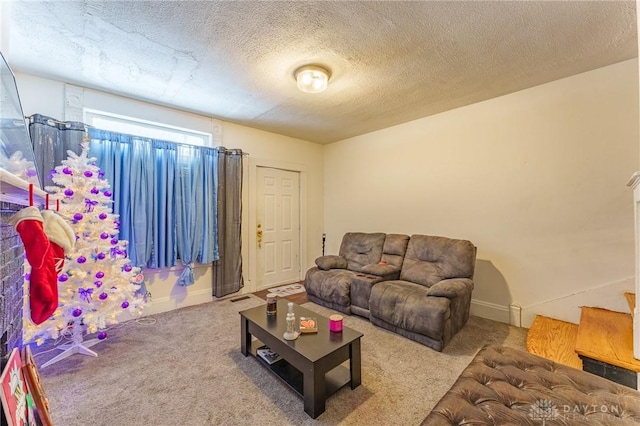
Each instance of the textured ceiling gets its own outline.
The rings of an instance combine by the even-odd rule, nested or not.
[[[334,2],[94,1],[13,1],[9,11],[9,51],[4,53],[14,70],[112,92],[314,142],[328,143],[420,118],[636,57],[637,45],[635,1],[570,1]],[[292,76],[297,66],[314,62],[332,69],[329,88],[321,94],[308,94],[298,91]]]

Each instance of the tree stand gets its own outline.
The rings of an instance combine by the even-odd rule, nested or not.
[[[44,368],[77,353],[90,356],[97,357],[97,353],[89,349],[88,349],[101,341],[98,339],[92,339],[87,341],[83,341],[83,334],[82,325],[80,324],[80,320],[75,320],[72,327],[73,331],[73,342],[68,344],[60,345],[57,349],[64,351],[50,360],[43,364],[41,368]]]

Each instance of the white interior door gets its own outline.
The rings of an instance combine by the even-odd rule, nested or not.
[[[300,277],[300,177],[298,172],[262,167],[257,167],[257,207],[256,220],[257,264],[257,286],[258,290],[282,284],[287,284],[299,281]]]

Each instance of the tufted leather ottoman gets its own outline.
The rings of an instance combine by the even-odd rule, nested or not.
[[[562,365],[526,352],[506,347],[493,345],[483,347],[423,422],[423,425],[634,425],[640,424],[640,392],[586,372]]]

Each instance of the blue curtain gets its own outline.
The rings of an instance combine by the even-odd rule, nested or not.
[[[162,268],[175,266],[178,256],[185,267],[177,283],[186,286],[194,283],[192,267],[194,261],[205,264],[218,261],[220,257],[218,238],[218,188],[224,181],[219,181],[218,173],[221,153],[219,149],[179,144],[91,128],[87,128],[90,139],[90,155],[96,157],[98,165],[112,187],[113,213],[119,215],[120,225],[119,238],[128,241],[128,256],[132,264],[139,267]],[[85,132],[85,125],[81,123],[62,123],[37,114],[31,117],[30,129],[41,173],[45,176],[66,157],[67,149],[78,151]],[[228,152],[222,147],[222,154]]]
[[[176,206],[173,188],[175,177],[177,153],[176,145],[170,142],[162,142],[158,141],[154,143],[156,150],[155,154],[156,176],[153,180],[154,184],[155,204],[154,208],[157,213],[152,216],[152,230],[153,248],[150,262],[148,266],[152,268],[162,268],[176,265]]]
[[[217,164],[218,150],[214,149],[185,145],[180,145],[176,148],[178,152],[175,182],[175,198],[177,209],[176,223],[177,227],[177,244],[179,257],[185,268],[178,280],[179,285],[187,286],[195,283],[192,268],[194,262],[209,263],[217,259],[217,244],[216,231],[217,227],[216,210]]]
[[[129,241],[128,256],[134,266],[157,268],[170,267],[176,265],[176,204],[173,198],[177,151],[176,144],[96,129],[89,129],[90,142],[90,154],[97,158],[98,164],[112,188],[114,205],[112,211],[120,216],[120,238]]]

